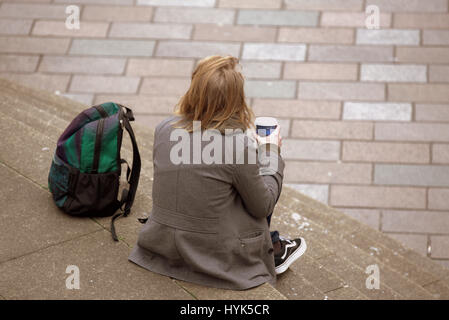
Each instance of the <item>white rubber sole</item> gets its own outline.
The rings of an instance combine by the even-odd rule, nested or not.
[[[306,241],[302,238],[298,238],[301,239],[301,244],[286,260],[285,262],[275,268],[275,270],[276,274],[280,274],[284,272],[288,269],[291,264],[304,254],[307,248]]]

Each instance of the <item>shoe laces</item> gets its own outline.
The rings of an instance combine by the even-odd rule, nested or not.
[[[279,239],[282,241],[288,242],[290,244],[293,242],[291,240],[286,238],[282,236],[279,236]]]

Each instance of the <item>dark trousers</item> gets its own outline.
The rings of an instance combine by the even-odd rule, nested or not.
[[[272,243],[276,243],[275,242],[279,241],[279,232],[277,231],[271,231],[270,233],[272,241]],[[270,214],[267,218],[268,226],[270,226],[272,214]]]

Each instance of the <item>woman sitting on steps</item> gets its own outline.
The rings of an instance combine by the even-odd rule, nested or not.
[[[271,215],[281,192],[284,164],[280,155],[281,139],[279,127],[268,137],[246,134],[253,131],[253,113],[246,104],[244,93],[244,79],[239,70],[238,60],[233,57],[210,56],[200,61],[193,73],[190,88],[180,101],[175,115],[161,122],[155,129],[153,159],[154,157],[153,208],[148,220],[140,232],[137,243],[130,256],[129,260],[151,271],[174,278],[213,287],[242,290],[257,286],[266,282],[275,283],[276,275],[286,271],[289,266],[304,253],[306,246],[304,239],[300,238],[290,240],[280,237],[277,231],[269,231]],[[214,145],[212,162],[204,158],[210,155],[212,137]]]

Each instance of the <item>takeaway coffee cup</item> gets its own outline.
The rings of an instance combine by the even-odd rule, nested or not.
[[[264,137],[269,135],[276,129],[278,125],[278,120],[277,122],[276,118],[270,117],[257,117],[255,120],[256,131],[257,133],[260,137]]]

